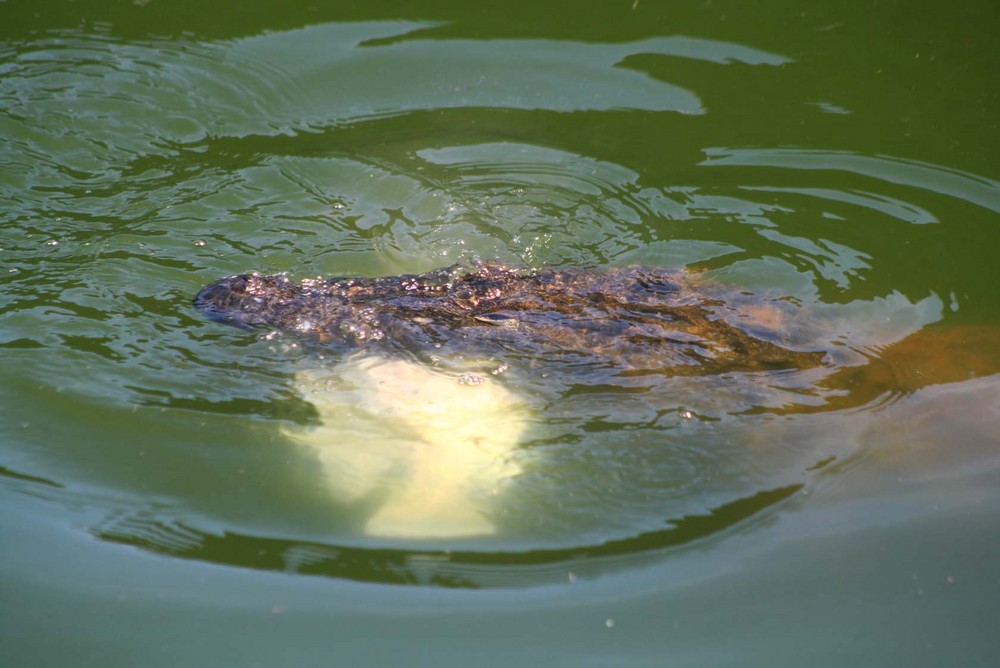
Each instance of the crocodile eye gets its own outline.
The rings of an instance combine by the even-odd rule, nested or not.
[[[478,304],[478,299],[475,294],[475,293],[467,289],[458,289],[453,296],[453,301],[460,307],[466,309],[474,309]]]

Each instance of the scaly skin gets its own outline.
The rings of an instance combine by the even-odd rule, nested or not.
[[[308,279],[296,284],[284,276],[237,275],[219,280],[202,289],[194,304],[207,317],[241,327],[268,328],[341,351],[363,348],[441,353],[510,354],[561,359],[567,364],[598,361],[626,371],[697,375],[735,371],[815,367],[822,363],[822,352],[791,350],[781,344],[782,303],[735,292],[726,295],[696,283],[686,272],[644,268],[523,272],[498,264],[483,264],[467,269],[455,266],[423,274],[373,278]]]

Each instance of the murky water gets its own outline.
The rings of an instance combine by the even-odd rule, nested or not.
[[[1000,157],[997,153],[995,11],[990,3],[812,8],[637,3],[489,8],[445,2],[421,8],[224,5],[190,16],[155,0],[112,8],[79,2],[57,8],[14,2],[0,6],[0,462],[3,664],[19,665],[326,665],[338,661],[368,665],[554,662],[558,665],[755,665],[993,665],[1000,657],[992,628],[1000,595],[996,519],[1000,506],[1000,317],[995,250],[1000,238]],[[546,357],[522,348],[457,359],[418,349],[375,360],[280,335],[233,329],[201,317],[191,300],[211,280],[252,270],[304,277],[417,273],[481,260],[592,271],[637,265],[695,271],[714,304],[744,309],[780,303],[783,317],[764,328],[792,349],[819,352],[824,362],[809,368],[635,375],[577,353]]]

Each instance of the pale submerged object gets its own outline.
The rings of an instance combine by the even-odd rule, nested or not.
[[[515,448],[526,427],[526,407],[494,378],[474,376],[471,383],[411,361],[370,356],[350,359],[329,369],[308,369],[296,374],[296,387],[317,410],[322,424],[288,431],[288,436],[315,454],[334,499],[348,504],[369,498],[376,508],[365,524],[365,534],[380,537],[427,539],[490,535],[497,531],[488,514],[490,502],[507,480],[520,472]]]

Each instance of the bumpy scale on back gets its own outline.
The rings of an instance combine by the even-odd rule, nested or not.
[[[781,345],[782,319],[781,303],[762,300],[713,299],[685,272],[642,268],[614,269],[602,272],[565,270],[522,273],[503,265],[483,264],[465,272],[456,266],[424,274],[366,279],[360,278],[307,279],[297,284],[282,276],[239,275],[223,279],[206,287],[195,300],[196,307],[209,317],[241,327],[267,327],[344,351],[364,347],[386,350],[465,352],[486,355],[515,351],[520,354],[579,354],[604,361],[624,370],[647,370],[682,375],[818,366],[822,354],[792,350]]]

